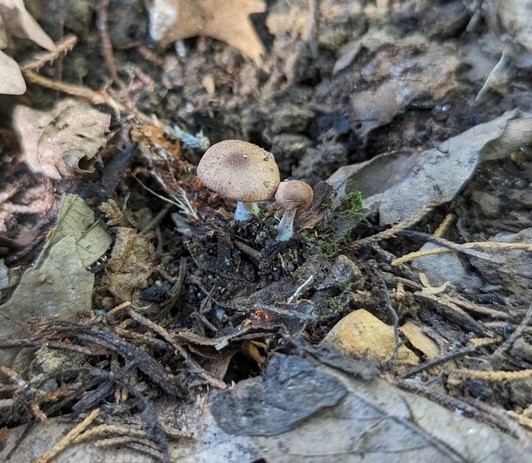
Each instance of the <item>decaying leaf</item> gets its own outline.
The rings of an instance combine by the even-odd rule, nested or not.
[[[532,143],[532,116],[514,110],[486,123],[478,125],[441,143],[438,147],[418,153],[406,153],[382,154],[367,162],[341,167],[327,181],[337,190],[336,206],[344,195],[356,190],[361,191],[364,197],[364,207],[371,213],[378,211],[381,225],[385,225],[400,222],[413,217],[428,207],[447,202],[453,199],[471,178],[481,161],[499,159],[509,155],[519,147]]]
[[[128,301],[132,299],[135,290],[143,289],[148,286],[148,279],[154,270],[152,262],[152,257],[154,253],[154,248],[147,236],[137,233],[135,229],[126,227],[115,227],[115,241],[110,259],[106,269],[103,284],[110,287],[115,295],[119,297],[122,301]]]
[[[110,116],[100,112],[93,108],[87,103],[70,99],[60,100],[53,108],[43,111],[39,111],[19,104],[14,112],[14,122],[20,136],[24,159],[29,168],[34,172],[41,173],[53,179],[57,179],[93,171],[97,153],[106,143],[105,133],[109,130]]]
[[[390,462],[418,461],[495,463],[502,461],[518,462],[526,460],[527,449],[516,440],[483,423],[478,423],[444,408],[419,395],[405,392],[381,379],[364,380],[345,374],[317,362],[312,363],[305,359],[274,354],[270,360],[263,377],[241,381],[235,387],[216,393],[211,410],[218,424],[225,432],[234,436],[245,436],[260,449],[261,458],[269,462],[314,462],[331,463],[339,461]],[[246,461],[252,458],[241,458]]]
[[[212,0],[199,0],[192,2],[185,0],[153,0],[148,8],[150,20],[150,36],[164,47],[177,40],[198,36],[210,37],[224,42],[236,48],[246,57],[251,59],[260,65],[264,51],[264,47],[249,18],[249,14],[265,12],[265,3],[261,0],[228,0],[224,1]]]
[[[428,95],[434,100],[440,99],[451,89],[455,86],[454,75],[459,63],[457,57],[441,46],[434,43],[426,44],[419,43],[414,47],[394,48],[384,47],[377,52],[373,60],[363,71],[370,75],[372,80],[381,82],[370,90],[355,93],[352,98],[352,118],[355,123],[353,129],[361,139],[366,140],[367,135],[376,128],[388,124],[396,115],[400,113],[417,97]],[[417,55],[415,50],[420,51],[426,49]]]
[[[35,266],[25,271],[18,286],[8,301],[0,307],[0,338],[16,338],[28,333],[30,329],[28,322],[31,318],[44,319],[48,318],[63,319],[75,319],[79,313],[88,312],[92,309],[92,295],[95,277],[87,268],[102,256],[111,244],[111,238],[99,223],[95,223],[94,214],[81,198],[75,195],[65,195],[57,225],[47,245],[37,260]],[[16,351],[11,350],[0,350],[0,364],[10,364]]]

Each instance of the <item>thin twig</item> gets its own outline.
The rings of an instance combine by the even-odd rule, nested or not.
[[[48,51],[36,54],[29,60],[23,63],[20,67],[22,71],[37,71],[46,64],[55,61],[56,59],[72,50],[79,40],[75,35],[66,35],[61,41],[56,44],[56,49],[53,51]]]
[[[526,314],[522,321],[515,331],[498,347],[492,355],[492,359],[496,359],[501,357],[505,352],[511,348],[514,343],[523,333],[529,324],[532,318],[532,303],[528,309]]]
[[[120,83],[119,78],[110,37],[108,27],[108,10],[109,0],[101,0],[95,8],[96,14],[96,26],[101,40],[102,48],[102,53],[111,78],[114,83]]]
[[[319,30],[320,8],[320,0],[308,0],[309,12],[309,29],[308,42],[312,57],[316,59],[318,55],[318,36]]]
[[[65,436],[50,450],[46,452],[38,459],[36,463],[47,463],[51,461],[58,455],[62,452],[83,432],[93,423],[100,413],[100,409],[98,408],[93,410],[92,410],[90,414],[80,423]]]
[[[199,365],[192,357],[185,348],[176,342],[167,330],[141,315],[131,309],[127,311],[133,319],[142,325],[150,329],[159,335],[175,349],[183,358],[191,370],[195,371],[212,386],[217,388],[224,389],[228,386],[222,381],[210,374]]]
[[[449,371],[449,375],[478,379],[491,382],[502,382],[515,381],[532,378],[532,369],[527,369],[516,371],[497,371],[477,370],[461,368]]]
[[[394,347],[391,358],[386,362],[391,366],[394,364],[397,358],[399,348],[404,343],[400,340],[399,333],[399,317],[397,313],[393,307],[389,292],[388,287],[384,278],[378,270],[373,270],[379,280],[383,288],[386,304],[386,306],[392,317],[393,321],[394,343]]]
[[[399,378],[404,379],[417,375],[417,374],[441,364],[454,360],[461,357],[473,354],[478,351],[478,347],[470,347],[451,352],[442,356],[427,361],[422,364],[415,367],[409,370]]]
[[[312,284],[314,280],[314,276],[310,275],[296,290],[292,296],[291,296],[287,299],[287,303],[291,303],[304,292],[306,288]]]
[[[116,114],[119,118],[121,112],[131,112],[123,105],[115,100],[108,94],[104,91],[95,91],[88,88],[57,81],[41,75],[30,70],[23,71],[23,75],[26,81],[47,88],[65,93],[69,95],[81,98],[89,102],[94,105],[104,104],[110,107]]]
[[[391,266],[398,266],[418,258],[430,255],[452,252],[457,250],[467,254],[467,252],[463,249],[479,248],[483,249],[507,251],[512,250],[522,250],[532,252],[532,244],[528,243],[515,243],[493,242],[468,242],[470,243],[456,244],[456,249],[451,249],[448,247],[443,247],[419,250],[405,255],[391,262]]]

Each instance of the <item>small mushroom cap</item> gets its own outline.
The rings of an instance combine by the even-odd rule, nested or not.
[[[197,170],[198,176],[205,186],[225,197],[236,201],[251,202],[266,200],[273,196],[280,181],[279,169],[272,154],[265,150],[253,144],[239,140],[226,140],[215,144],[208,149],[200,160]]]
[[[289,210],[301,207],[306,208],[310,206],[313,200],[313,191],[312,187],[303,181],[295,180],[288,180],[290,181],[285,181],[279,184],[275,197],[276,202],[285,208],[285,210]]]

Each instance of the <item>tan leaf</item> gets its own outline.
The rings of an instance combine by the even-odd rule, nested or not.
[[[94,171],[93,164],[98,150],[105,145],[106,141],[104,134],[109,130],[110,116],[99,112],[93,108],[87,103],[69,99],[59,101],[53,108],[43,111],[38,111],[28,107],[20,105],[14,110],[14,123],[21,136],[21,141],[25,162],[32,171],[40,173],[54,179],[59,179],[77,174],[90,172]]]
[[[26,9],[22,0],[0,0],[0,15],[3,20],[6,32],[11,36],[30,39],[41,47],[51,51],[55,50],[55,46],[53,42]]]
[[[124,301],[131,300],[135,290],[146,288],[148,285],[148,279],[154,270],[152,262],[152,256],[154,253],[154,247],[146,236],[138,233],[133,228],[123,227],[116,227],[115,241],[110,259],[106,269],[106,273],[103,279],[103,284],[112,288],[114,294]]]
[[[1,51],[0,52],[0,94],[15,95],[22,95],[26,90],[26,85],[18,65],[13,59]]]
[[[264,47],[253,26],[248,16],[253,13],[265,12],[265,3],[261,0],[197,0],[193,2],[186,0],[154,0],[149,8],[150,24],[150,36],[164,47],[175,41],[196,36],[203,36],[218,39],[236,48],[245,56],[253,60],[260,65],[264,51]]]

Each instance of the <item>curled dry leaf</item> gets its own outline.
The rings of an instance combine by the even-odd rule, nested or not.
[[[35,20],[27,11],[22,0],[0,0],[0,15],[8,38],[11,36],[22,38],[26,38],[34,42],[40,46],[50,51],[54,51],[55,47],[53,42],[47,34],[43,30]]]
[[[26,163],[33,172],[41,173],[53,179],[59,179],[82,173],[92,172],[96,154],[106,143],[105,133],[109,130],[110,116],[97,111],[87,103],[69,99],[59,101],[52,109],[40,111],[24,106],[18,106],[14,112],[14,123],[19,133],[24,135],[21,139],[23,154]]]
[[[33,18],[26,10],[22,0],[0,0],[0,49],[3,49],[11,45],[11,37],[27,38],[44,48],[53,51],[55,47],[54,43]],[[26,86],[18,64],[10,57],[0,50],[0,94],[20,95],[26,91]]]
[[[418,153],[405,153],[383,154],[363,163],[344,166],[337,170],[327,181],[338,192],[334,205],[338,207],[340,198],[356,190],[361,191],[364,198],[364,208],[370,213],[378,212],[381,225],[387,225],[408,220],[430,207],[450,201],[466,184],[474,174],[480,162],[502,158],[509,155],[519,148],[532,142],[532,116],[514,110],[486,123],[480,124],[462,133],[443,142],[437,147]]]
[[[224,42],[236,48],[246,57],[261,65],[264,48],[249,18],[249,14],[265,12],[265,3],[261,0],[197,0],[193,2],[185,0],[153,0],[148,10],[150,19],[150,36],[164,47],[175,41],[196,36],[210,37]]]

